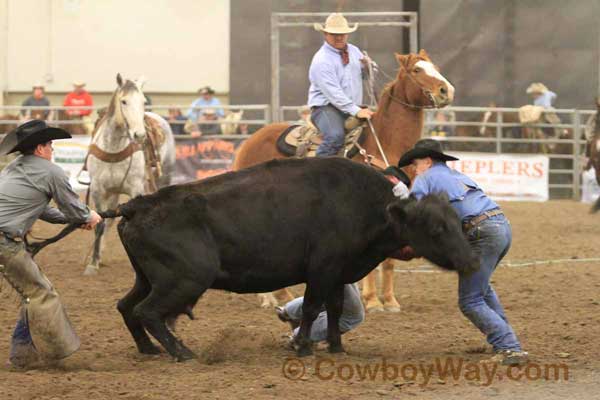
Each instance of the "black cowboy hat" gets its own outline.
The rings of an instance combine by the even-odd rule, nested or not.
[[[215,92],[210,86],[206,86],[204,87],[199,89],[198,92],[200,94],[208,94],[212,95],[216,93]]]
[[[18,151],[22,151],[53,140],[71,138],[70,134],[64,130],[59,128],[49,127],[45,121],[34,119],[21,125],[7,134],[0,144],[0,155],[6,155]]]
[[[397,178],[398,180],[402,182],[408,187],[411,185],[411,181],[409,177],[404,171],[399,168],[395,166],[388,166],[383,172],[384,175],[393,176]]]
[[[449,161],[458,160],[458,158],[448,155],[443,153],[443,149],[441,144],[439,141],[432,139],[421,139],[415,144],[414,148],[406,152],[400,159],[397,166],[400,168],[410,165],[413,160],[429,157],[442,161]]]

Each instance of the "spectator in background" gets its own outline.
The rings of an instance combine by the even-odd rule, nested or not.
[[[545,121],[541,121],[554,125],[561,124],[562,122],[556,113],[551,110],[554,110],[553,103],[557,96],[554,92],[549,90],[543,83],[539,82],[532,83],[525,92],[532,97],[534,106],[542,107],[546,110],[543,114]],[[550,137],[554,134],[557,138],[562,135],[567,134],[566,130],[561,130],[558,128],[542,128],[542,130],[546,136]]]
[[[207,86],[202,88],[197,92],[202,96],[192,102],[191,107],[188,111],[187,114],[188,119],[195,122],[198,121],[202,114],[206,113],[206,109],[194,109],[194,107],[209,107],[216,110],[217,118],[224,118],[224,112],[222,108],[220,108],[221,104],[219,100],[214,97],[215,91],[209,86]]]
[[[448,122],[453,122],[455,119],[454,113],[443,110],[437,110],[434,115],[434,123],[437,123],[439,125],[434,125],[429,132],[430,136],[446,137],[450,136],[454,136],[454,126],[444,125]]]
[[[145,93],[144,94],[145,102],[145,106],[148,107],[150,107],[152,105],[152,101],[150,97]]]
[[[192,130],[192,136],[197,132],[201,135],[212,135],[221,134],[221,129],[220,124],[216,122],[219,118],[217,110],[211,108],[206,108],[208,109],[203,109],[197,120],[195,126]],[[209,121],[215,121],[214,123],[206,124],[202,124],[197,122],[208,122]]]
[[[187,133],[184,130],[184,126],[187,119],[186,117],[182,115],[181,110],[177,108],[169,108],[168,111],[168,116],[167,118],[172,131],[174,135],[183,135]]]
[[[73,91],[67,94],[65,97],[63,104],[66,107],[79,107],[86,106],[90,107],[93,106],[93,99],[91,95],[85,90],[86,83],[82,81],[75,81],[73,84]],[[83,117],[89,116],[93,110],[91,109],[67,109],[66,114],[70,117],[74,119],[80,119]]]
[[[533,83],[527,88],[526,93],[530,95],[533,99],[533,105],[540,106],[546,109],[552,109],[553,107],[552,102],[556,99],[557,95],[553,92],[548,89],[543,83],[537,82]]]
[[[45,95],[45,87],[41,84],[35,84],[32,89],[33,90],[32,95],[27,98],[22,104],[23,107],[39,107],[37,106],[45,107],[50,106],[50,102]],[[41,110],[27,109],[29,110],[22,110],[21,112],[22,116],[28,119],[40,119],[47,120],[50,116],[51,111],[47,109]]]

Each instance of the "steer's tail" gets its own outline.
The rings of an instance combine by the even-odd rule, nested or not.
[[[97,213],[104,219],[110,219],[119,217],[123,216],[121,209],[121,205],[119,205],[116,209],[112,210],[108,210],[101,212]]]

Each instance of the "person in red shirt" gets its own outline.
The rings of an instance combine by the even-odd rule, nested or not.
[[[74,90],[67,94],[64,100],[63,105],[67,107],[93,106],[93,101],[92,97],[85,89],[85,83],[80,81],[73,82]],[[75,109],[71,110],[66,110],[67,114],[72,117],[80,117],[89,116],[93,110],[89,109]]]

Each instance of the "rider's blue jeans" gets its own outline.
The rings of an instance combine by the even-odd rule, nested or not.
[[[365,315],[364,308],[361,301],[360,292],[356,283],[354,284],[348,284],[344,285],[344,296],[343,307],[339,322],[339,327],[342,334],[358,326],[364,321]],[[310,334],[310,339],[315,342],[326,340],[327,336],[327,326],[328,324],[326,311],[322,311],[313,322]],[[287,303],[284,308],[287,314],[294,320],[302,320],[302,314],[303,297],[299,297]],[[300,329],[296,328],[293,333],[295,337]]]
[[[510,224],[504,215],[497,215],[484,220],[467,232],[468,240],[475,254],[480,257],[480,269],[476,272],[469,276],[459,276],[459,306],[463,314],[483,333],[487,336],[487,341],[493,346],[494,351],[505,350],[521,351],[521,345],[506,317],[502,306],[494,290],[490,284],[490,279],[498,264],[509,250],[512,239],[512,234]]]
[[[346,119],[350,116],[342,112],[336,108],[330,105],[320,106],[314,108],[311,114],[312,121],[323,135],[323,141],[316,151],[316,155],[321,157],[330,156],[336,156],[343,146],[345,138],[344,123]]]

